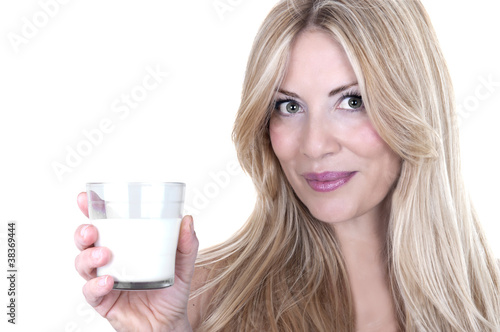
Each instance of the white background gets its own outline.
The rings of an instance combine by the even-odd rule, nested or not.
[[[231,135],[248,54],[256,31],[275,1],[266,0],[116,1],[69,1],[60,5],[44,23],[42,5],[54,1],[3,1],[0,5],[0,152],[0,261],[1,275],[6,274],[6,243],[7,221],[17,221],[18,261],[17,326],[6,324],[7,285],[5,276],[0,278],[0,331],[111,331],[108,324],[85,303],[81,290],[84,282],[74,269],[74,259],[78,252],[73,243],[74,229],[86,220],[76,206],[76,196],[91,181],[182,181],[187,183],[187,212],[195,215],[195,226],[202,248],[222,241],[241,226],[253,208],[255,194],[250,180],[241,172],[223,176],[236,161]],[[498,204],[500,187],[498,147],[500,140],[500,47],[496,39],[500,31],[499,6],[492,0],[461,1],[425,0],[425,5],[434,23],[454,79],[457,101],[463,111],[461,130],[464,174],[472,196],[496,255],[500,257]],[[112,121],[112,130],[91,146],[91,150],[58,179],[52,163],[65,164],[69,149],[77,149],[86,139],[84,132],[95,130],[104,118]],[[138,90],[148,72],[147,68],[168,72],[168,76],[126,115],[112,111],[122,96]],[[20,39],[29,30],[24,26],[35,21],[40,27],[16,47],[10,40],[16,34]],[[228,6],[226,11],[218,12],[214,6],[218,3]],[[496,86],[488,87],[483,81],[496,81]]]

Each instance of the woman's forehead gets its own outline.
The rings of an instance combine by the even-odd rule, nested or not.
[[[327,33],[322,31],[315,30],[302,32],[297,38],[292,47],[289,56],[282,87],[286,89],[286,86],[293,82],[304,83],[308,80],[312,82],[331,81],[337,81],[343,84],[356,81],[357,79],[348,57],[342,46]]]

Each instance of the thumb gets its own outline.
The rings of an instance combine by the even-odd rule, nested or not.
[[[183,217],[181,224],[178,243],[175,268],[176,280],[178,280],[185,284],[189,288],[194,271],[194,266],[198,251],[199,243],[194,230],[193,219],[190,215]]]
[[[83,214],[87,217],[89,217],[88,210],[87,192],[81,192],[77,197],[77,203],[79,207]]]

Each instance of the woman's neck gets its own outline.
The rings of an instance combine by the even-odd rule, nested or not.
[[[398,331],[394,303],[389,283],[386,252],[387,216],[381,211],[373,211],[355,219],[333,225],[336,236],[339,241],[348,273],[355,309],[357,331],[362,332],[394,332]]]

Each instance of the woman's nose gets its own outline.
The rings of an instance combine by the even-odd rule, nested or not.
[[[335,127],[327,117],[312,113],[308,113],[307,118],[302,131],[300,147],[301,145],[301,152],[310,159],[320,159],[335,154],[340,150],[341,146],[335,134]]]

